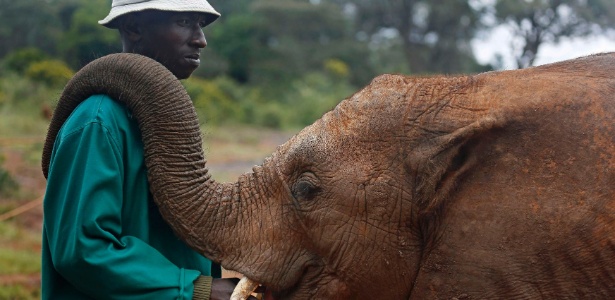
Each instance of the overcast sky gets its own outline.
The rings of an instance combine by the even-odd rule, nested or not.
[[[603,52],[615,52],[615,38],[606,36],[569,39],[562,39],[559,44],[541,44],[538,55],[534,65],[539,65]],[[473,45],[475,55],[480,63],[492,63],[495,59],[495,55],[499,53],[504,59],[504,69],[512,69],[516,67],[511,51],[511,34],[509,30],[502,26],[495,29],[485,36],[474,40]]]

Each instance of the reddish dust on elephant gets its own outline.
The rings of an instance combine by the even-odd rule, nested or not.
[[[183,86],[163,67],[144,57],[126,54],[103,57],[82,69],[68,85],[54,114],[45,152],[48,158],[56,131],[77,103],[92,93],[107,93],[133,110],[143,132],[148,174],[155,201],[180,238],[227,269],[235,270],[269,287],[277,299],[490,299],[499,298],[604,299],[615,298],[615,54],[601,54],[529,69],[452,77],[414,77],[382,75],[282,145],[263,164],[230,183],[215,182],[208,173],[202,150],[198,119]]]

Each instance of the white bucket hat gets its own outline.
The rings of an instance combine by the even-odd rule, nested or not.
[[[140,11],[149,10],[171,11],[178,12],[198,12],[210,15],[213,18],[208,18],[207,25],[216,20],[221,15],[205,0],[113,0],[111,9],[109,15],[102,20],[98,21],[98,23],[110,28],[115,28],[114,20],[118,17],[126,14]]]

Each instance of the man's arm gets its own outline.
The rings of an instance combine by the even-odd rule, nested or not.
[[[99,123],[92,123],[66,137],[56,145],[51,166],[45,203],[45,225],[54,268],[69,282],[83,293],[95,298],[147,299],[191,299],[194,287],[193,282],[201,275],[198,271],[179,268],[145,242],[132,236],[124,235],[121,215],[125,200],[122,194],[123,188],[122,159],[115,141],[110,137],[106,128]]]

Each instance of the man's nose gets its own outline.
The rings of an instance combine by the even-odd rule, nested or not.
[[[203,31],[200,27],[196,29],[192,39],[191,44],[199,48],[205,48],[207,45],[206,39]]]

